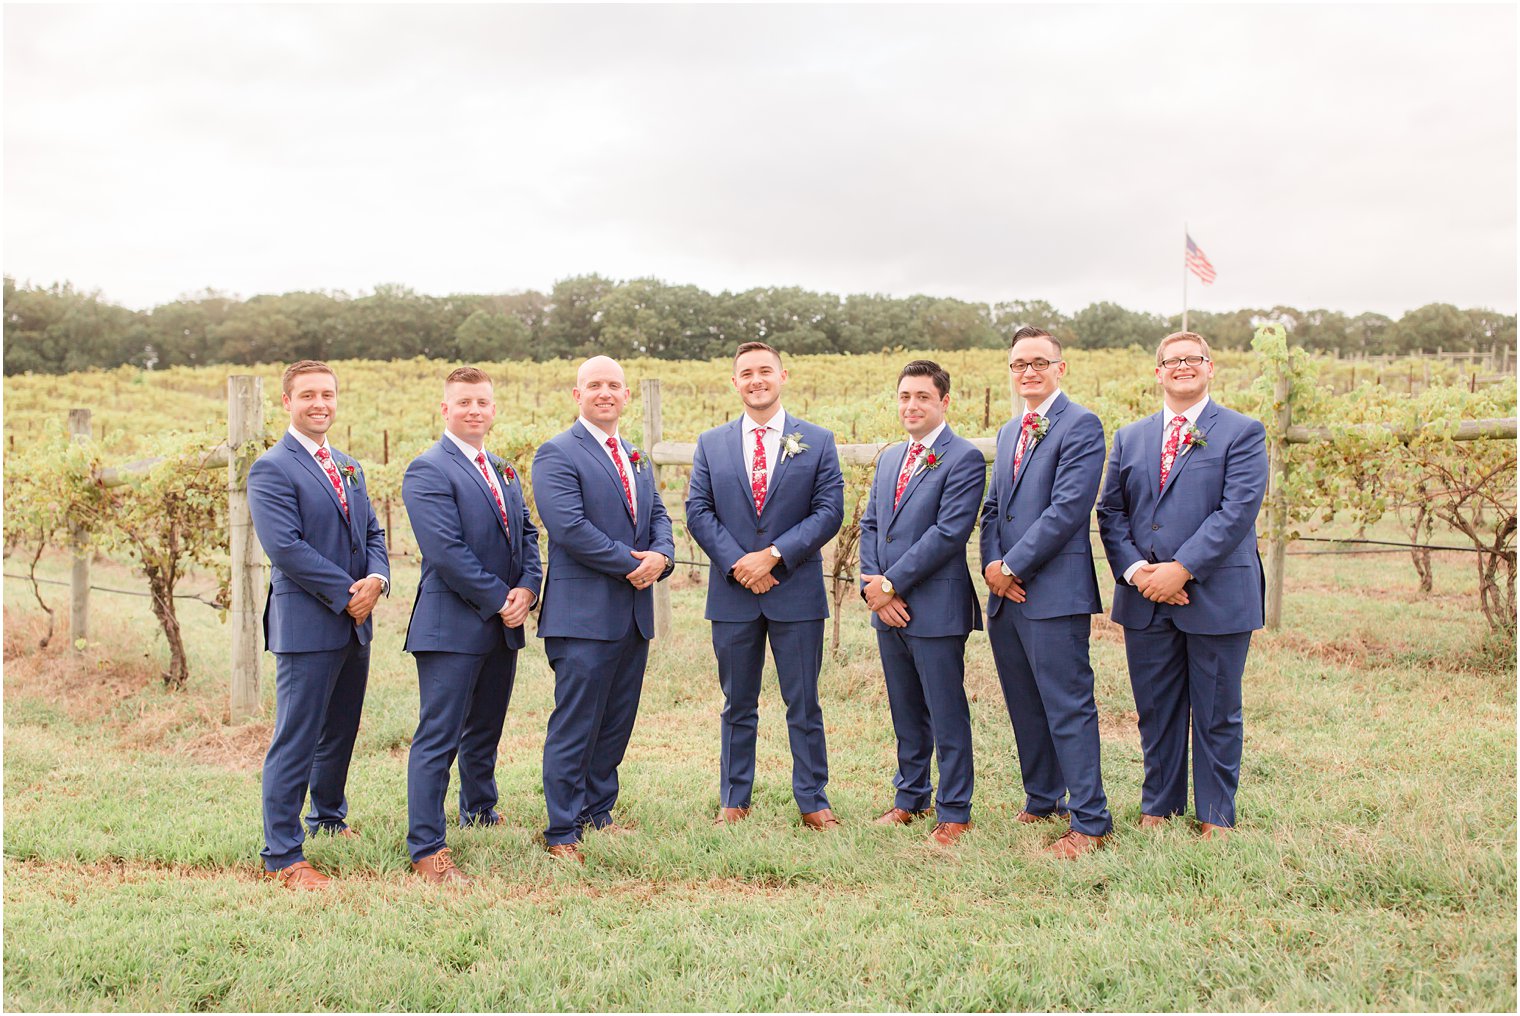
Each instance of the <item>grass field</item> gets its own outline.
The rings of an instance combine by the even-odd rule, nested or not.
[[[719,695],[697,582],[677,574],[675,633],[655,650],[624,774],[620,817],[637,825],[633,835],[588,840],[584,868],[553,865],[534,841],[544,821],[539,754],[553,689],[540,643],[525,650],[501,748],[502,829],[450,833],[472,888],[441,893],[408,873],[404,848],[406,750],[417,712],[414,668],[400,649],[417,567],[398,564],[395,596],[380,605],[371,682],[348,795],[363,842],[315,842],[310,857],[341,880],[326,894],[293,895],[258,881],[259,771],[269,723],[223,724],[227,632],[208,607],[182,606],[195,671],[187,692],[166,693],[156,679],[164,651],[144,599],[95,594],[91,644],[35,651],[40,618],[25,581],[5,581],[4,776],[4,1007],[13,1010],[1309,1009],[1512,1010],[1516,1007],[1516,688],[1513,658],[1487,648],[1467,555],[1438,556],[1436,596],[1420,597],[1407,560],[1384,556],[1291,557],[1285,629],[1257,636],[1246,678],[1246,742],[1237,837],[1207,844],[1181,823],[1154,835],[1137,830],[1140,752],[1118,630],[1098,619],[1093,643],[1107,787],[1118,827],[1113,849],[1064,865],[1040,855],[1053,830],[1013,823],[1022,798],[1012,736],[984,636],[972,636],[968,671],[977,757],[976,829],[951,856],[926,850],[923,826],[878,830],[867,820],[890,803],[893,745],[885,695],[863,607],[847,606],[843,656],[825,663],[823,692],[838,834],[808,834],[796,825],[781,704],[772,682],[763,699],[755,815],[735,830],[715,830]],[[124,569],[97,564],[96,585],[141,588]],[[63,578],[67,562],[46,558],[42,573]]]

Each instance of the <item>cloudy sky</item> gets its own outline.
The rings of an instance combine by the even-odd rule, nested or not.
[[[650,276],[716,290],[788,284],[835,292],[929,293],[977,300],[1044,299],[1069,312],[1098,299],[1168,314],[1181,307],[1184,221],[1220,272],[1213,287],[1190,284],[1191,306],[1218,310],[1279,304],[1395,314],[1433,300],[1516,312],[1516,12],[1512,6],[930,7],[820,6],[7,6],[4,11],[4,271],[24,282],[67,280],[140,308],[209,286],[243,296],[308,288],[360,292],[391,281],[434,294],[546,289],[565,275]]]

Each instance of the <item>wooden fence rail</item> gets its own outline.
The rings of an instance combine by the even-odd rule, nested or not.
[[[264,448],[263,385],[258,376],[238,375],[228,377],[228,440],[205,453],[198,466],[228,469],[229,546],[231,553],[231,645],[229,711],[234,723],[255,714],[260,709],[260,619],[267,582],[267,565],[251,524],[246,493],[247,471]],[[1277,439],[1269,449],[1268,542],[1266,560],[1266,618],[1269,629],[1281,625],[1285,547],[1284,505],[1271,495],[1280,489],[1288,466],[1286,446],[1334,440],[1345,429],[1293,426],[1286,377],[1277,379]],[[696,443],[663,440],[660,379],[649,379],[642,382],[645,442],[659,483],[660,466],[691,466]],[[87,638],[89,579],[88,533],[71,532],[72,552],[70,634],[73,642]],[[1448,437],[1455,440],[1516,439],[1516,418],[1464,421]],[[150,459],[100,470],[96,479],[106,487],[127,483],[162,460]],[[839,443],[838,450],[842,464],[869,465],[889,443]],[[672,612],[668,584],[655,585],[656,636],[661,637],[670,631]],[[74,440],[89,440],[90,410],[70,410],[70,433]],[[995,437],[971,439],[990,463],[995,457]],[[1406,440],[1421,430],[1436,430],[1439,423],[1394,433]]]

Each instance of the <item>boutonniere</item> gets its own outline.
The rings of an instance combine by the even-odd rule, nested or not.
[[[637,448],[634,448],[629,451],[628,457],[636,472],[642,472],[644,468],[644,464],[643,457]]]
[[[517,479],[517,475],[511,465],[500,459],[495,459],[494,463],[502,477],[505,486],[509,486]]]
[[[929,452],[922,461],[920,467],[923,470],[930,470],[938,468],[941,463],[940,459],[934,452]]]
[[[1050,426],[1050,418],[1047,416],[1041,416],[1038,423],[1033,429],[1031,433],[1030,448],[1042,441],[1047,434]]]
[[[1207,443],[1205,433],[1194,424],[1189,423],[1183,431],[1181,442],[1181,452],[1185,453],[1191,447],[1205,448]]]
[[[356,486],[360,475],[356,466],[352,464],[348,464],[341,467],[340,471],[350,486]]]
[[[778,459],[778,463],[792,457],[797,456],[810,449],[810,446],[802,441],[802,432],[798,430],[784,436],[782,440],[781,452]]]

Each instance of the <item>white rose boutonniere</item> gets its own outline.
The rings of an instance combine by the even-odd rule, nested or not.
[[[802,441],[802,434],[799,430],[783,436],[779,461],[784,461],[790,458],[798,456],[811,447]]]

